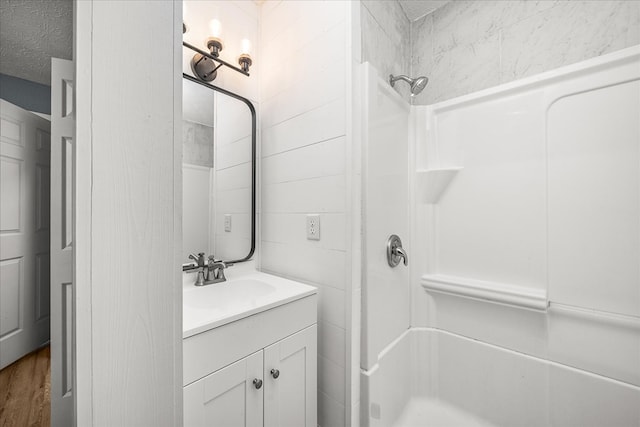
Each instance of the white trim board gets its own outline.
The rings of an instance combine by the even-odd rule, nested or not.
[[[549,303],[546,290],[543,289],[506,284],[437,274],[422,275],[421,284],[425,291],[430,292],[437,292],[477,299],[529,309],[545,311],[548,307]]]

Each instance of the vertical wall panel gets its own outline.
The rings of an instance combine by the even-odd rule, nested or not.
[[[179,3],[151,1],[92,1],[90,28],[85,35],[91,38],[90,57],[85,56],[83,64],[91,67],[91,76],[82,76],[75,84],[82,85],[91,79],[91,153],[84,152],[78,164],[91,161],[91,171],[77,175],[77,181],[91,179],[91,226],[83,235],[84,243],[90,238],[90,259],[91,313],[81,315],[91,320],[91,334],[84,332],[78,346],[91,345],[90,367],[92,403],[90,423],[96,426],[126,425],[173,426],[182,424],[181,350],[182,290],[180,279],[180,205],[181,193],[180,142],[181,118],[180,111],[182,87],[180,71],[181,7]],[[87,144],[84,139],[76,145]]]

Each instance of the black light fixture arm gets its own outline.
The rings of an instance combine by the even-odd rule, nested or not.
[[[207,52],[196,47],[187,42],[183,41],[183,46],[187,47],[195,52],[216,62],[232,69],[244,75],[249,76],[249,72],[245,71],[242,69],[228,63],[218,57],[216,57]],[[215,67],[218,68],[220,67]]]

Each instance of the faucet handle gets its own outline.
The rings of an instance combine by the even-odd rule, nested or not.
[[[205,277],[204,270],[201,268],[198,269],[198,270],[196,282],[194,283],[196,287],[197,286],[203,286],[205,283]]]
[[[390,267],[395,267],[399,264],[401,259],[406,267],[408,264],[408,256],[406,252],[403,248],[401,239],[396,235],[392,235],[388,238],[387,245],[387,260]]]

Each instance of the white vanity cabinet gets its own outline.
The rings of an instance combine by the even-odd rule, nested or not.
[[[316,326],[314,325],[215,372],[189,385],[184,388],[184,426],[216,426],[271,427],[316,426],[316,396],[317,337]]]
[[[299,298],[223,324],[217,324],[210,329],[193,328],[186,332],[183,342],[184,372],[184,426],[257,427],[317,427],[317,295],[314,290]]]

